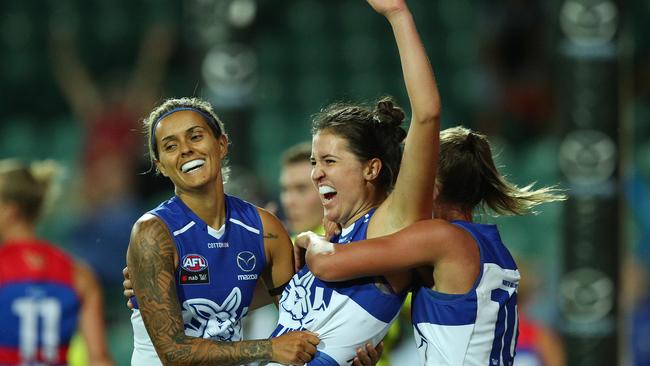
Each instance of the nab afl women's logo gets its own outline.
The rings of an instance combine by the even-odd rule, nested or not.
[[[198,254],[186,254],[181,261],[181,267],[179,273],[179,283],[184,285],[197,284],[206,284],[210,283],[208,265],[206,258]]]
[[[182,260],[182,267],[187,270],[191,272],[200,272],[204,270],[208,267],[207,260],[203,256],[196,254],[189,254],[184,256]]]

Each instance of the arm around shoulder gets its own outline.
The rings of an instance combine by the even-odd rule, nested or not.
[[[445,246],[440,244],[449,233],[443,220],[422,220],[390,235],[364,240],[342,245],[328,243],[325,239],[314,235],[309,236],[309,247],[306,258],[311,271],[316,276],[327,281],[342,281],[362,277],[381,275],[406,270],[424,265],[434,265],[444,254]]]
[[[210,364],[229,365],[238,365],[258,361],[276,361],[284,363],[296,363],[308,361],[315,351],[313,344],[318,344],[318,338],[302,332],[293,332],[274,339],[231,342],[219,342],[201,338],[190,337],[185,335],[181,309],[178,299],[174,278],[174,272],[177,262],[175,245],[168,229],[159,219],[151,215],[144,215],[133,227],[127,255],[127,262],[134,290],[137,295],[140,313],[158,355],[163,365],[206,365]]]

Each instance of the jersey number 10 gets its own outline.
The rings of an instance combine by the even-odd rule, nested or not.
[[[512,364],[517,337],[517,310],[516,308],[517,296],[516,292],[511,295],[508,291],[501,289],[494,289],[491,294],[491,300],[500,304],[495,330],[494,340],[490,357],[490,365],[503,365],[508,366]]]

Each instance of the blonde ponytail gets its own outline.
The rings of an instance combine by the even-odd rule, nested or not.
[[[15,159],[0,160],[0,200],[16,203],[25,219],[33,222],[47,209],[52,205],[59,193],[60,188],[56,178],[62,171],[61,166],[56,162],[52,160],[36,161],[28,165],[21,162]]]

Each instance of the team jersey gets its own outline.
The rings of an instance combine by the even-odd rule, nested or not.
[[[380,342],[388,330],[391,323],[397,316],[407,293],[396,294],[387,289],[386,284],[382,290],[376,285],[377,278],[369,278],[340,282],[326,282],[316,278],[305,265],[291,280],[285,289],[280,300],[278,326],[271,336],[278,336],[294,330],[307,330],[317,333],[321,341],[317,346],[318,350],[309,365],[314,366],[350,365],[355,355],[356,349],[369,342],[375,345]],[[365,239],[369,220],[374,212],[374,210],[359,219],[332,240],[342,244]]]
[[[164,221],[173,237],[179,260],[175,273],[176,289],[187,336],[204,338],[219,341],[239,341],[243,338],[241,320],[246,314],[251,301],[256,282],[266,266],[261,219],[256,207],[249,203],[234,197],[225,195],[226,215],[225,224],[218,230],[211,228],[193,212],[176,196],[149,212]],[[136,303],[131,318],[134,334],[134,349],[132,357],[132,366],[161,365],[143,322]]]
[[[67,353],[70,340],[77,326],[77,321],[80,308],[80,299],[74,287],[74,261],[61,250],[44,241],[31,240],[27,242],[19,242],[6,243],[0,247],[0,318],[2,322],[0,329],[0,365],[67,365]]]
[[[479,224],[462,221],[455,221],[451,223],[468,231],[473,237],[480,251],[480,260],[481,272],[472,289],[467,294],[453,295],[440,293],[425,287],[420,287],[413,291],[412,308],[412,319],[416,344],[422,365],[479,365],[483,366],[512,365],[518,333],[517,298],[517,288],[520,276],[516,265],[511,255],[502,242],[496,226]]]

